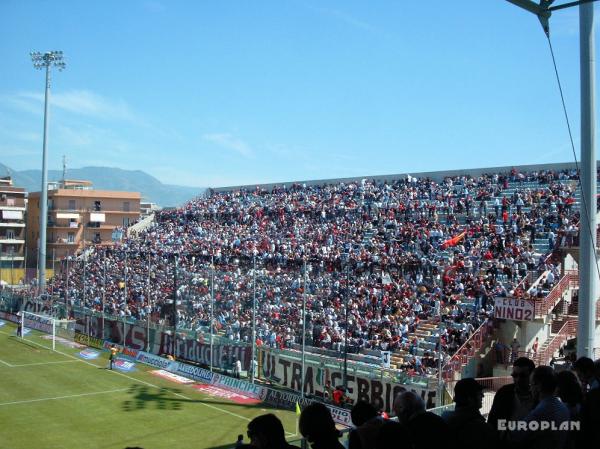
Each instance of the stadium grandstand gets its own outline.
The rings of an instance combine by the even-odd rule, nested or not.
[[[220,375],[237,378],[251,389],[268,388],[276,406],[301,406],[308,414],[319,414],[317,403],[325,403],[342,409],[369,403],[375,412],[402,417],[395,400],[406,390],[416,397],[403,397],[414,406],[452,414],[466,394],[471,402],[483,390],[481,412],[487,418],[497,391],[512,384],[513,362],[523,359],[561,371],[572,366],[573,341],[577,324],[578,282],[577,272],[580,198],[577,171],[571,163],[419,174],[214,189],[179,208],[160,211],[112,247],[91,246],[84,253],[63,260],[60,273],[49,282],[47,293],[26,289],[4,295],[3,306],[76,320],[78,333],[96,341],[108,341],[136,351],[172,358]],[[538,372],[540,378],[554,380],[554,373]],[[474,385],[459,379],[478,378]]]

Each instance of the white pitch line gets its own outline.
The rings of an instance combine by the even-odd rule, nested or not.
[[[246,417],[215,406],[210,405],[203,402],[199,402],[199,404],[212,409],[222,412],[246,421],[251,421],[251,419]],[[129,379],[154,388],[160,389],[163,388],[158,386],[142,380],[134,378],[123,373],[113,370],[108,370],[111,372]],[[99,366],[90,362],[76,357],[70,354],[64,353],[55,349],[55,352],[59,353],[65,356],[72,358],[77,361],[87,364],[96,368]],[[178,393],[172,392],[176,396],[177,396],[187,400],[192,400],[192,398],[186,396]],[[46,349],[51,349],[34,341],[28,341],[28,342]],[[13,335],[5,332],[0,331],[0,334]]]
[[[57,361],[45,362],[33,363],[25,364],[11,365],[11,367],[22,367],[37,366],[55,364],[69,363],[73,363],[77,361],[78,360],[66,360],[62,361]]]
[[[13,367],[13,365],[9,363],[4,361],[5,360],[0,359],[0,362],[9,367]]]
[[[118,392],[126,391],[130,388],[123,388],[119,389],[111,390],[99,392],[85,393],[80,394],[70,395],[55,397],[26,400],[1,403],[0,402],[0,406],[15,405],[22,404],[39,402],[64,399],[80,397],[96,395],[104,394],[108,394]]]

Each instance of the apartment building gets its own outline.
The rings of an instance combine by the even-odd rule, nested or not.
[[[93,189],[92,183],[88,181],[65,180],[57,183],[49,183],[48,198],[47,256],[49,265],[54,260],[58,261],[69,255],[73,255],[89,244],[104,245],[113,245],[113,236],[119,234],[118,230],[136,222],[140,217],[140,202],[141,196],[139,192],[106,191]],[[28,231],[28,260],[32,260],[31,267],[37,262],[37,244],[39,237],[40,192],[34,192],[29,194],[29,210],[27,223]]]
[[[24,188],[14,187],[12,178],[9,176],[0,178],[0,268],[4,269],[23,268],[25,263],[25,221],[27,206],[27,194]]]
[[[161,210],[161,208],[155,203],[148,201],[141,201],[140,205],[141,217],[141,218],[145,218]]]

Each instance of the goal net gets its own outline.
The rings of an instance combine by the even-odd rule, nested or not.
[[[19,325],[17,329],[17,336],[22,339],[27,340],[32,340],[42,334],[42,338],[50,339],[52,346],[52,350],[56,350],[56,342],[63,342],[67,344],[74,341],[76,320],[60,320],[48,315],[38,314],[22,311],[21,313]]]

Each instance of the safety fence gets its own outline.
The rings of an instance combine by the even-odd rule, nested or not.
[[[535,300],[534,302],[535,314],[535,318],[542,318],[548,315],[556,306],[564,296],[568,289],[574,287],[578,286],[579,281],[577,271],[567,271],[561,279],[543,299]]]
[[[487,341],[492,334],[494,329],[493,320],[487,319],[467,340],[448,361],[442,368],[442,377],[446,382],[453,381],[470,359],[475,356]]]

